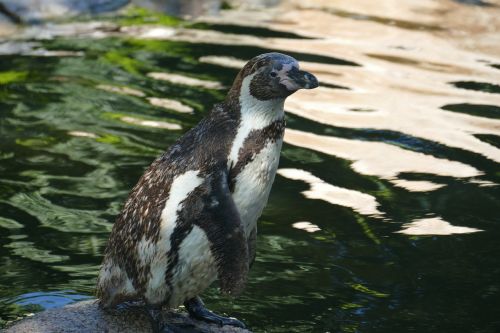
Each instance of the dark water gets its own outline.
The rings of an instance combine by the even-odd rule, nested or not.
[[[30,313],[91,297],[106,240],[114,219],[129,191],[150,162],[205,115],[213,104],[222,99],[238,70],[200,62],[199,57],[205,55],[226,55],[246,59],[268,50],[263,48],[167,41],[145,41],[122,36],[99,39],[63,37],[40,42],[46,50],[79,51],[79,56],[0,55],[0,325]],[[277,176],[268,205],[260,221],[257,258],[245,294],[234,300],[220,296],[215,286],[204,294],[205,302],[215,311],[230,314],[244,321],[256,332],[500,332],[500,190],[498,186],[483,186],[468,179],[417,173],[405,173],[403,179],[433,181],[446,186],[433,191],[413,192],[394,185],[388,180],[355,172],[350,160],[285,143],[279,167],[304,170],[330,184],[368,194],[376,198],[384,218],[359,213],[347,207],[305,197],[301,192],[309,190],[307,183]],[[498,164],[479,154],[398,132],[366,128],[356,129],[327,125],[289,114],[287,119],[289,128],[328,136],[372,142],[382,142],[409,150],[465,163],[481,171],[480,180],[499,183],[500,176]],[[481,229],[481,232],[440,236],[430,235],[414,236],[397,233],[404,223],[438,216],[453,225]],[[166,71],[222,83],[222,89],[199,88],[155,80],[145,74],[156,71]],[[454,112],[497,118],[499,106],[468,103],[442,106]],[[151,105],[145,97],[158,97],[175,99],[195,109],[193,114],[184,114]],[[294,53],[299,60],[343,66],[361,66],[354,61],[310,54]],[[178,131],[131,124],[127,117],[179,125]],[[497,93],[498,86],[466,81],[452,83],[463,89],[485,89],[485,93]],[[144,96],[127,95],[100,89],[99,85],[125,86],[142,92]],[[310,233],[291,226],[297,221],[307,221],[321,229]],[[485,141],[499,148],[499,136],[484,135]],[[273,31],[249,30],[256,34],[273,35]],[[221,25],[213,28],[229,32],[232,26]],[[234,33],[248,33],[242,28]],[[293,34],[279,37],[296,38]]]

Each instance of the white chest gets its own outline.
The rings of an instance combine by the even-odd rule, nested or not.
[[[240,214],[241,219],[243,223],[247,237],[255,227],[258,219],[267,203],[270,192],[278,166],[282,142],[282,138],[274,142],[268,142],[266,146],[257,154],[251,162],[247,164],[235,178],[235,185],[233,195],[233,199]]]
[[[240,214],[247,237],[256,226],[256,222],[267,202],[278,165],[282,143],[282,137],[264,142],[264,146],[253,154],[249,163],[245,164],[234,179],[233,199]],[[275,122],[284,119],[284,99],[264,100],[258,100],[251,95],[249,86],[254,73],[243,80],[239,98],[241,119],[228,157],[228,168],[234,167],[239,161],[241,149],[245,149],[245,142],[252,134],[264,129]]]

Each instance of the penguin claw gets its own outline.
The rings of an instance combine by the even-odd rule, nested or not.
[[[210,323],[212,323],[216,324],[221,327],[226,325],[233,326],[241,328],[246,328],[246,327],[243,322],[235,318],[229,317],[224,317],[216,314],[206,309],[205,308],[206,312],[200,313],[195,314],[197,315],[190,314],[193,318]]]
[[[222,319],[219,325],[222,326],[228,325],[237,327],[245,329],[246,327],[244,323],[237,319],[232,317],[221,317]]]
[[[225,317],[218,315],[207,309],[204,305],[202,301],[199,297],[195,297],[185,302],[184,304],[189,313],[189,315],[195,319],[207,322],[216,324],[222,327],[226,325],[233,326],[241,328],[246,328],[244,323],[235,318],[229,317]]]

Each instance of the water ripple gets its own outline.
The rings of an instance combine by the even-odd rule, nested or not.
[[[318,0],[306,6],[293,1],[285,11],[281,6],[269,13],[226,11],[209,22],[187,23],[157,14],[153,25],[136,13],[94,22],[67,23],[26,29],[19,40],[0,43],[0,98],[2,143],[0,147],[0,257],[0,325],[17,316],[79,300],[91,295],[107,236],[127,194],[148,164],[162,151],[201,119],[213,104],[222,100],[239,67],[256,54],[272,51],[286,52],[300,60],[302,68],[315,73],[323,85],[316,90],[297,92],[286,104],[288,126],[279,173],[259,227],[258,252],[246,294],[231,304],[212,288],[204,296],[215,310],[240,315],[256,330],[273,332],[336,331],[348,332],[390,329],[445,332],[448,324],[470,331],[496,321],[496,308],[487,302],[498,293],[498,255],[498,217],[500,141],[498,70],[498,42],[493,46],[499,9],[493,6],[468,7],[456,2],[358,2]],[[456,310],[448,304],[462,304]]]

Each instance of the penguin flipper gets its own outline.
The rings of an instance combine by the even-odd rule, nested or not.
[[[210,190],[206,199],[203,210],[195,223],[199,225],[206,233],[211,245],[211,251],[215,258],[217,265],[217,271],[221,290],[225,293],[237,295],[243,290],[247,278],[249,267],[249,254],[248,245],[243,226],[240,216],[229,189],[227,172],[220,172],[211,179]]]

